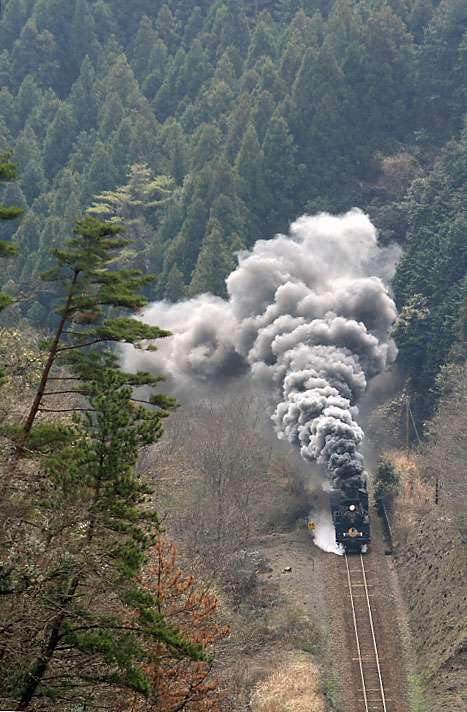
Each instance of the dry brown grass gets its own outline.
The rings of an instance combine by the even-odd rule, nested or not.
[[[324,712],[324,702],[321,694],[318,668],[310,661],[295,661],[284,665],[281,669],[277,670],[270,678],[257,687],[251,698],[251,707],[254,712]]]
[[[401,475],[399,489],[399,499],[409,504],[416,509],[421,509],[425,512],[430,509],[434,502],[434,484],[422,477],[422,472],[420,460],[420,456],[416,454],[397,451],[390,453],[390,457]]]
[[[414,523],[430,511],[435,505],[435,488],[433,482],[423,477],[423,467],[418,454],[396,450],[385,453],[394,464],[400,475],[398,493],[392,506],[391,523],[398,539],[403,539],[411,529]]]

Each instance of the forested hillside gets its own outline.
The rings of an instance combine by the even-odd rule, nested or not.
[[[310,478],[310,458],[301,466],[288,447],[271,441],[267,401],[241,379],[211,398],[205,375],[162,433],[164,420],[178,405],[173,397],[153,392],[169,359],[163,342],[177,324],[131,318],[152,302],[156,315],[191,309],[178,303],[206,292],[223,297],[239,251],[262,256],[262,269],[235,283],[247,316],[235,322],[220,299],[198,298],[220,307],[194,320],[216,345],[178,340],[186,362],[208,361],[210,379],[223,346],[209,319],[245,339],[254,313],[259,333],[277,334],[262,317],[277,307],[265,299],[269,271],[282,274],[278,284],[285,303],[293,291],[305,302],[301,273],[320,273],[309,312],[280,311],[278,318],[314,325],[313,305],[319,301],[326,329],[341,303],[349,327],[336,358],[327,341],[318,342],[320,415],[326,393],[332,410],[342,385],[341,418],[349,427],[376,341],[379,351],[367,378],[385,369],[393,350],[387,333],[395,318],[394,304],[376,275],[392,271],[391,255],[402,254],[391,286],[399,314],[392,334],[399,348],[399,391],[368,418],[377,448],[409,444],[407,422],[421,452],[419,472],[390,470],[395,478],[374,488],[395,520],[396,539],[404,540],[421,507],[430,531],[448,519],[461,551],[465,543],[465,419],[467,316],[467,0],[2,0],[0,7],[0,514],[0,705],[6,709],[62,710],[270,712],[259,684],[279,666],[317,684],[306,710],[337,710],[335,658],[329,655],[323,572],[310,579],[311,542],[302,526],[302,555],[293,527],[303,525],[319,497]],[[444,663],[457,664],[464,651],[456,586],[435,590],[438,606],[458,621],[437,616],[432,645],[430,584],[413,617],[422,670],[436,698],[449,691],[461,710],[462,674],[442,677]],[[354,244],[341,255],[327,232],[314,252],[307,242],[294,260],[299,271],[287,271],[273,253],[273,238],[304,214],[341,214],[302,218],[303,223],[357,218]],[[369,249],[379,267],[366,280],[377,289],[338,292],[350,262]],[[153,352],[160,343],[159,357],[143,353],[141,371],[125,373],[115,351],[118,343]],[[250,369],[271,374],[272,340],[249,350]],[[410,565],[411,541],[407,536],[407,601],[419,601],[419,569]],[[309,417],[308,353],[303,381],[290,379],[293,406],[296,392],[304,394],[304,413]],[[301,560],[303,583],[289,601],[291,575]],[[349,449],[327,437],[329,456],[348,454]],[[274,683],[286,697],[295,677],[284,672],[286,680]],[[267,383],[276,387],[284,361]],[[461,580],[463,560],[449,570]],[[274,549],[274,570],[263,553]],[[364,434],[355,419],[355,444]],[[327,368],[334,379],[321,386]],[[182,366],[174,371],[184,388]]]
[[[21,224],[1,230],[18,245],[20,255],[2,268],[0,288],[20,300],[2,316],[5,326],[23,317],[35,326],[50,325],[54,292],[40,284],[39,274],[50,265],[49,248],[61,245],[84,212],[125,222],[135,244],[122,255],[121,262],[160,275],[146,296],[173,301],[205,291],[224,295],[224,279],[235,264],[234,252],[287,229],[289,222],[304,212],[342,212],[356,205],[369,213],[379,230],[382,243],[397,239],[407,250],[395,280],[396,299],[403,318],[396,332],[402,359],[417,393],[432,387],[439,366],[462,331],[458,310],[465,301],[466,239],[466,136],[462,132],[465,113],[465,78],[467,74],[467,7],[464,0],[241,0],[108,2],[104,0],[5,0],[0,21],[0,151],[13,150],[21,180],[6,187],[1,202],[26,209]]]

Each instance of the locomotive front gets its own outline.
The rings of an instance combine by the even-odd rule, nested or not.
[[[368,496],[365,486],[358,489],[350,490],[346,492],[338,491],[331,492],[331,511],[335,529],[336,542],[343,545],[346,550],[351,551],[362,551],[363,547],[370,543],[370,523],[368,511]]]

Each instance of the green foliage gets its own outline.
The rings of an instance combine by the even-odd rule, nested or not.
[[[140,448],[156,441],[161,435],[161,410],[149,410],[135,402],[126,376],[95,355],[93,377],[86,383],[88,402],[82,415],[76,409],[72,423],[55,428],[57,439],[54,450],[42,461],[44,475],[40,490],[25,492],[31,517],[26,521],[10,517],[10,548],[0,566],[1,614],[9,614],[13,605],[18,614],[13,624],[8,626],[3,650],[1,690],[2,697],[21,709],[27,709],[34,699],[40,701],[41,709],[48,709],[72,687],[74,703],[103,699],[115,688],[127,689],[145,697],[151,690],[150,682],[143,672],[145,662],[155,661],[148,643],[165,643],[179,656],[199,660],[204,658],[201,646],[184,639],[177,628],[166,621],[159,611],[156,599],[141,582],[139,574],[159,523],[151,502],[151,490],[141,481],[134,468]],[[145,380],[141,374],[134,379],[141,383]]]
[[[467,200],[467,135],[465,131],[459,142],[448,144],[429,177],[415,180],[408,197],[408,220],[409,226],[405,253],[398,266],[393,283],[400,316],[393,333],[400,351],[400,359],[411,381],[410,386],[418,401],[418,413],[425,417],[435,405],[434,383],[440,368],[450,358],[463,359],[462,333],[456,325],[462,323],[462,305],[466,298],[467,249],[465,239]]]
[[[402,308],[394,330],[393,335],[398,345],[400,357],[409,370],[413,373],[422,371],[426,365],[426,337],[429,315],[429,311],[426,297],[420,294],[416,294],[410,298],[407,305]]]
[[[199,263],[205,262],[210,219],[219,220],[226,253],[219,256],[226,269],[238,242],[249,247],[259,238],[269,239],[301,213],[318,210],[345,211],[356,204],[373,215],[383,241],[393,238],[406,243],[407,251],[396,276],[395,289],[400,311],[418,294],[427,299],[429,337],[423,354],[403,342],[400,354],[419,400],[420,417],[431,405],[430,390],[440,364],[456,349],[455,337],[459,306],[463,299],[465,151],[461,133],[465,112],[466,37],[467,19],[464,0],[389,2],[345,2],[338,0],[273,0],[256,4],[242,0],[194,3],[136,1],[132,5],[104,0],[60,4],[57,0],[6,3],[0,23],[1,56],[0,151],[13,146],[21,163],[21,181],[11,202],[31,209],[37,221],[35,237],[30,222],[23,228],[1,226],[6,243],[24,241],[23,256],[0,274],[0,286],[13,285],[2,305],[30,290],[30,279],[49,266],[48,247],[60,247],[78,216],[86,213],[94,199],[94,216],[125,221],[134,244],[121,252],[119,266],[161,272],[155,295],[178,299],[205,286],[190,287]],[[411,155],[418,165],[417,180],[406,194],[414,174],[408,175],[392,193],[384,183],[385,164],[401,155]],[[44,290],[36,303],[50,315],[56,295]],[[223,275],[202,281],[219,294],[224,294]],[[151,186],[156,176],[171,176],[175,185]],[[32,298],[17,302],[23,317],[33,308]],[[446,140],[454,140],[435,161]],[[400,326],[402,342],[410,337]]]
[[[16,171],[17,165],[11,162],[12,152],[8,152],[0,155],[0,181],[4,182],[17,180],[18,176]],[[17,218],[23,213],[23,209],[18,207],[6,207],[0,204],[0,220],[12,220]],[[10,256],[17,254],[16,247],[3,240],[0,243],[0,257]]]
[[[336,673],[333,673],[325,679],[323,687],[323,692],[329,707],[330,712],[339,712],[339,708],[337,703],[338,681]]]
[[[43,343],[43,348],[47,349],[48,355],[34,401],[16,447],[15,461],[20,457],[31,434],[31,430],[37,415],[43,407],[42,399],[57,392],[48,388],[52,366],[65,365],[75,373],[78,381],[70,390],[58,393],[80,393],[89,397],[89,382],[100,372],[92,347],[113,342],[131,343],[137,348],[148,348],[153,339],[168,335],[168,332],[122,316],[105,318],[109,307],[135,310],[145,305],[148,300],[137,292],[152,280],[152,275],[142,276],[138,270],[111,269],[119,250],[129,245],[130,240],[119,237],[122,227],[111,223],[105,223],[88,216],[78,222],[74,232],[76,237],[66,242],[63,249],[53,248],[50,252],[55,256],[57,265],[41,276],[47,282],[60,282],[63,295],[62,301],[56,310],[60,319],[53,338]],[[115,367],[115,357],[110,351],[101,351],[107,367]],[[148,375],[145,383],[158,381]],[[62,373],[52,377],[60,382]]]
[[[400,476],[393,462],[388,457],[383,457],[378,462],[373,481],[373,493],[375,505],[379,514],[383,514],[383,506],[390,507],[393,499],[397,494]]]
[[[218,294],[221,296],[227,297],[225,285],[225,280],[234,267],[233,259],[229,254],[226,247],[225,241],[219,221],[212,217],[207,228],[207,233],[195,267],[189,289],[190,296],[194,296],[200,293],[207,292]]]
[[[169,333],[133,319],[108,314],[108,310],[136,309],[147,302],[137,291],[152,279],[135,270],[116,269],[116,257],[131,241],[120,237],[121,227],[88,216],[76,224],[75,236],[61,247],[52,249],[57,265],[44,274],[45,282],[60,282],[63,296],[57,311],[60,321],[53,338],[41,344],[48,353],[31,410],[24,425],[2,424],[1,434],[11,438],[17,449],[3,485],[1,510],[4,552],[0,568],[0,617],[3,636],[1,694],[14,707],[49,709],[73,690],[74,704],[102,706],[117,687],[145,698],[152,690],[147,664],[157,662],[158,644],[168,646],[177,658],[206,659],[201,645],[186,639],[162,615],[156,599],[141,581],[141,571],[160,526],[149,488],[134,469],[141,449],[156,442],[162,434],[162,421],[177,404],[174,399],[161,394],[141,395],[162,379],[145,372],[130,374],[119,371],[117,356],[99,344],[120,341],[142,348],[155,348],[148,342]],[[16,465],[20,455],[29,455],[41,455],[33,480],[22,482]],[[38,412],[72,412],[71,420],[55,422],[35,422]],[[66,364],[67,371],[51,370],[59,361]],[[48,397],[63,399],[49,407]]]
[[[12,155],[11,151],[0,155],[0,181],[13,181],[17,179],[17,175],[16,171],[17,165],[11,162]],[[0,204],[0,220],[13,220],[20,216],[23,212],[22,208],[16,207],[6,207]],[[16,256],[18,252],[17,246],[5,240],[0,240],[0,258]],[[0,292],[0,312],[15,301],[14,299],[8,294]],[[0,370],[0,380],[4,372]]]
[[[31,430],[28,440],[28,454],[38,454],[47,453],[54,449],[61,449],[65,443],[69,441],[71,437],[69,430],[61,425],[41,423],[34,426]],[[20,441],[24,429],[21,425],[13,424],[0,425],[0,433],[14,442]]]
[[[432,16],[426,15],[429,22],[425,28],[424,41],[419,50],[418,69],[418,76],[423,78],[417,100],[419,111],[423,111],[427,117],[437,140],[446,140],[455,136],[462,127],[465,114],[465,103],[462,97],[462,75],[465,79],[465,41],[467,26],[467,9],[463,0],[441,0]]]
[[[163,175],[154,177],[146,164],[133,164],[129,170],[127,184],[119,187],[114,191],[105,191],[96,197],[92,205],[87,212],[92,215],[96,215],[113,223],[123,224],[132,247],[122,251],[118,261],[119,267],[128,266],[147,271],[150,262],[149,251],[155,240],[154,235],[154,228],[158,222],[157,216],[163,207],[171,198],[174,187],[172,178]]]
[[[409,684],[409,698],[410,712],[427,712],[427,702],[422,681],[419,675],[411,675],[408,680]]]
[[[186,290],[183,278],[183,275],[178,268],[176,261],[172,267],[168,275],[164,293],[164,298],[173,303],[183,299],[186,297]]]

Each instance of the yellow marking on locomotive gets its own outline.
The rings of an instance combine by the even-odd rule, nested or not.
[[[349,536],[354,537],[358,535],[358,531],[355,527],[351,527],[348,531]]]

